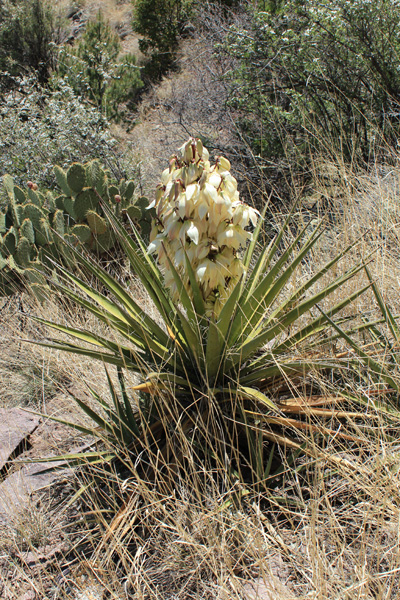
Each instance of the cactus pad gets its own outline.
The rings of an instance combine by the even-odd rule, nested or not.
[[[74,207],[75,206],[75,202],[74,198],[70,197],[64,197],[64,198],[63,202],[65,211],[75,220],[76,219]]]
[[[142,214],[141,210],[137,206],[133,205],[126,207],[125,211],[129,218],[133,221],[137,221],[141,218]]]
[[[0,234],[5,234],[7,230],[6,225],[6,215],[2,212],[0,212]]]
[[[23,220],[20,230],[21,234],[21,235],[29,241],[29,243],[33,245],[35,242],[35,236],[34,229],[32,223],[32,221],[28,218],[27,218]]]
[[[18,203],[22,204],[26,202],[26,196],[24,192],[20,187],[16,186],[14,186],[14,192],[15,198]]]
[[[86,164],[86,178],[88,186],[94,188],[101,197],[105,197],[107,190],[107,178],[103,168],[97,160],[93,160]]]
[[[72,234],[76,236],[81,243],[89,243],[92,237],[92,234],[91,230],[87,225],[83,224],[76,224],[72,229]]]
[[[66,197],[65,195],[61,195],[56,197],[54,202],[56,208],[62,211],[66,210],[64,205],[64,201]]]
[[[124,198],[128,201],[130,201],[132,199],[134,192],[135,188],[135,184],[134,181],[131,180],[127,182],[125,190],[123,194]]]
[[[106,233],[96,236],[95,244],[93,246],[93,250],[100,254],[107,252],[114,246],[115,242],[115,237],[110,228]]]
[[[13,179],[10,175],[6,174],[2,177],[3,185],[6,191],[8,196],[10,199],[14,199],[14,183]]]
[[[67,182],[67,178],[66,174],[62,168],[56,165],[54,168],[54,171],[58,185],[66,196],[70,196],[71,195],[71,191]]]
[[[37,192],[32,189],[28,188],[28,196],[31,203],[34,204],[40,208],[41,206],[42,208],[44,198],[40,196]]]
[[[77,195],[74,205],[74,210],[77,222],[82,222],[85,220],[87,212],[90,210],[95,210],[98,204],[99,200],[99,196],[92,188],[86,188]]]
[[[66,175],[68,187],[76,194],[82,191],[86,184],[86,172],[85,168],[82,164],[78,163],[73,163],[69,168]]]
[[[31,221],[35,230],[39,228],[41,219],[46,217],[45,213],[39,207],[31,203],[27,203],[24,207],[23,213],[25,218],[29,218]]]
[[[19,242],[16,250],[15,257],[16,261],[20,267],[27,267],[31,261],[32,249],[31,245],[27,238],[22,237]]]
[[[53,216],[52,223],[53,228],[59,235],[63,236],[65,232],[65,227],[64,216],[62,210],[56,210],[56,211]]]
[[[6,234],[3,239],[3,244],[6,250],[10,255],[14,255],[16,251],[17,243],[17,235],[13,227],[6,233]]]
[[[133,201],[135,186],[134,182],[122,180],[117,183],[110,172],[103,167],[97,159],[84,164],[73,163],[66,172],[56,165],[54,171],[58,186],[58,191],[43,190],[39,191],[36,184],[28,183],[27,188],[14,185],[13,177],[6,175],[1,179],[4,191],[4,207],[0,214],[0,295],[14,292],[21,288],[23,272],[29,267],[30,275],[24,278],[39,291],[45,288],[45,279],[41,277],[37,280],[32,274],[36,271],[30,269],[33,264],[39,270],[41,265],[52,268],[51,258],[74,270],[76,266],[75,256],[64,240],[75,246],[85,245],[87,249],[99,254],[109,251],[117,241],[99,205],[101,197],[117,218],[123,217],[127,222],[127,215],[142,227],[143,218],[150,221],[151,214]]]
[[[104,218],[103,218],[95,211],[91,210],[87,212],[86,217],[89,226],[92,232],[97,235],[101,235],[107,232],[107,223]]]

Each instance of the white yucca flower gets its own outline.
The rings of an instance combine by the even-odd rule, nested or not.
[[[165,284],[170,288],[174,300],[179,301],[179,295],[174,278],[170,271],[169,260],[173,264],[190,296],[192,295],[186,264],[187,256],[195,275],[205,302],[208,315],[217,316],[229,294],[245,270],[238,253],[251,238],[251,234],[247,229],[248,225],[256,226],[260,212],[240,201],[237,189],[237,182],[230,172],[231,165],[226,158],[218,155],[214,164],[210,164],[208,152],[199,139],[191,138],[179,150],[179,154],[170,158],[169,168],[162,173],[161,183],[157,188],[156,198],[149,208],[155,207],[157,217],[152,230],[148,252],[155,254],[164,273]]]

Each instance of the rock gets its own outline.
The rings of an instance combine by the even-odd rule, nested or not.
[[[94,584],[96,585],[88,585],[85,589],[81,590],[75,592],[74,600],[103,600],[104,596],[105,590],[102,586]]]
[[[247,582],[243,587],[243,598],[246,600],[298,600],[298,598],[291,593],[286,586],[284,586],[278,578],[272,575],[271,575],[264,579],[259,578],[251,582]]]
[[[46,567],[68,551],[69,546],[65,541],[57,544],[49,545],[30,550],[25,552],[21,551],[18,556],[21,561],[28,567],[32,569],[39,567],[43,568]]]
[[[30,435],[36,429],[39,424],[40,419],[36,416],[16,407],[12,409],[0,409],[0,472],[2,475],[9,461],[23,451],[26,447],[27,442]]]
[[[31,590],[26,592],[17,600],[36,600],[37,597],[35,591],[33,590]]]
[[[34,492],[48,485],[60,477],[58,472],[52,472],[39,475],[34,475],[44,469],[61,464],[61,460],[59,463],[54,462],[50,463],[43,463],[25,466],[21,469],[13,473],[0,484],[0,524],[9,521],[15,513],[21,510],[22,507],[28,503],[30,495]]]

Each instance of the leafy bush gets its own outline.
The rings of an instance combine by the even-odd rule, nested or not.
[[[53,23],[52,14],[48,3],[41,0],[25,0],[17,2],[16,0],[3,0],[0,4],[0,70],[6,71],[13,75],[22,75],[31,70],[35,72],[36,76],[40,83],[45,83],[49,76],[50,70],[53,65],[52,35]]]
[[[311,222],[285,243],[292,215],[266,246],[258,245],[263,233],[261,218],[242,259],[243,271],[217,311],[207,306],[204,271],[194,265],[202,240],[193,233],[193,227],[209,232],[208,261],[212,262],[233,245],[213,231],[214,213],[225,209],[233,223],[238,206],[247,211],[246,205],[233,202],[220,180],[225,178],[228,188],[234,183],[225,158],[210,166],[207,153],[198,140],[190,140],[183,146],[164,174],[155,208],[165,233],[164,249],[168,264],[160,268],[148,253],[139,235],[129,236],[109,209],[104,207],[135,274],[139,277],[159,313],[157,320],[145,313],[126,287],[74,250],[77,262],[101,285],[102,291],[60,267],[58,291],[87,310],[110,329],[103,335],[39,319],[54,330],[75,337],[76,343],[51,340],[42,345],[99,360],[103,364],[117,366],[121,389],[119,393],[109,376],[110,402],[91,391],[95,403],[76,402],[96,422],[96,432],[108,443],[107,449],[71,457],[72,464],[120,460],[136,476],[166,481],[169,487],[175,487],[178,475],[189,467],[192,473],[214,473],[221,470],[228,488],[236,482],[262,484],[271,474],[275,444],[329,462],[335,466],[352,465],[323,449],[326,438],[356,441],[356,436],[344,434],[333,425],[322,425],[311,417],[328,412],[330,421],[341,418],[360,419],[368,429],[364,404],[358,412],[347,412],[345,401],[349,396],[340,374],[342,367],[358,379],[364,362],[371,379],[398,393],[399,385],[389,359],[381,364],[356,342],[360,330],[366,335],[374,323],[355,326],[350,318],[340,314],[371,286],[370,281],[324,311],[323,302],[365,268],[362,261],[337,275],[338,262],[351,250],[351,246],[298,284],[292,278],[322,236],[321,226]],[[336,375],[333,392],[305,393],[302,399],[292,397],[296,383],[304,390],[311,374],[327,372]],[[181,238],[186,272],[182,272],[180,259],[169,243],[176,237],[168,217],[167,198],[174,203],[180,226],[187,233]],[[134,371],[143,382],[133,388],[140,395],[135,409],[124,383],[123,370]],[[376,292],[384,317],[396,342],[400,337],[396,322]],[[334,346],[341,339],[348,353],[335,354]],[[243,242],[239,229],[234,235],[234,248],[239,248]],[[93,433],[91,428],[70,424],[83,433]],[[313,437],[309,444],[303,439],[307,432]]]
[[[55,180],[53,170],[55,163],[66,168],[71,162],[78,161],[85,162],[90,159],[99,158],[103,164],[107,165],[118,179],[125,175],[117,150],[117,142],[110,134],[107,121],[95,108],[82,104],[67,83],[61,82],[58,90],[53,92],[43,88],[33,78],[15,81],[14,90],[9,92],[3,97],[0,107],[0,175],[12,173],[18,185],[25,186],[28,179],[48,187],[53,187]]]
[[[231,81],[232,85],[231,104],[242,112],[241,127],[254,151],[263,159],[265,167],[272,172],[277,167],[299,169],[311,148],[325,151],[338,150],[348,159],[368,160],[379,130],[390,141],[395,142],[398,136],[400,85],[398,62],[400,50],[400,5],[392,0],[357,0],[351,3],[346,0],[301,2],[297,0],[270,3],[265,12],[257,11],[252,14],[250,27],[231,29],[226,46],[228,52],[238,58],[238,66]]]
[[[82,39],[76,48],[69,49],[62,47],[59,56],[58,73],[74,90],[76,94],[86,98],[95,105],[106,116],[117,120],[120,118],[119,109],[119,104],[133,101],[138,91],[143,85],[141,80],[139,68],[136,64],[136,57],[132,54],[128,54],[119,59],[121,45],[118,36],[104,19],[100,10],[95,20],[88,22]]]
[[[167,70],[172,67],[178,47],[179,39],[183,32],[189,18],[192,4],[191,0],[140,0],[136,0],[134,6],[133,29],[144,38],[139,40],[139,47],[142,52],[150,57],[150,61],[145,70],[146,74],[152,78],[158,78]]]

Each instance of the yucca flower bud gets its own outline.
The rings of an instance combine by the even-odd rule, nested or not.
[[[251,238],[251,234],[247,229],[250,225],[255,226],[260,215],[257,210],[240,201],[236,180],[230,173],[231,164],[225,157],[217,156],[214,164],[210,164],[208,151],[197,138],[190,138],[169,161],[169,167],[162,172],[161,184],[157,186],[156,197],[149,208],[155,207],[157,218],[153,224],[148,252],[157,255],[158,262],[163,269],[165,284],[170,290],[174,301],[179,301],[178,291],[169,267],[169,259],[179,274],[189,294],[192,295],[186,267],[186,255],[189,260],[196,277],[206,305],[208,316],[217,316],[232,290],[244,271],[244,267],[240,257],[240,252]]]

